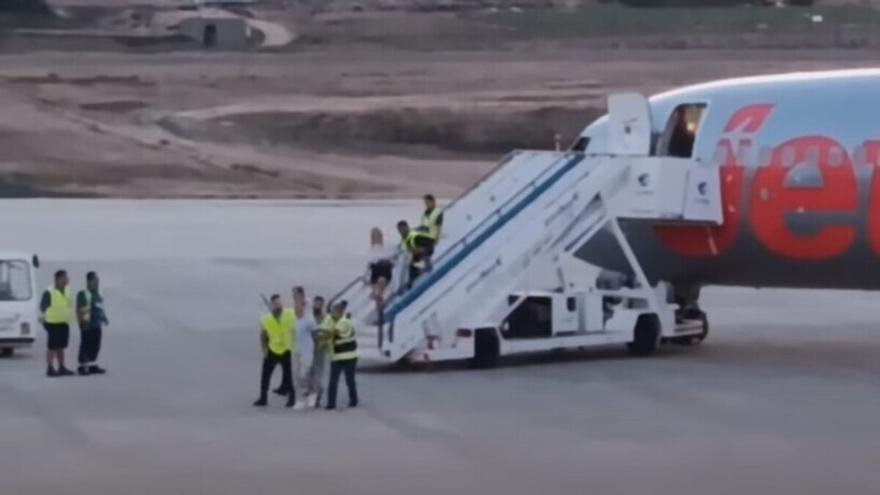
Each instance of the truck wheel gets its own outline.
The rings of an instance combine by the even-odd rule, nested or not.
[[[630,353],[636,356],[647,356],[652,354],[656,349],[658,345],[661,332],[659,318],[653,314],[642,314],[639,318],[635,326],[632,342],[627,344],[628,349]]]
[[[500,350],[500,346],[497,333],[494,328],[483,328],[475,330],[474,352],[474,356],[471,362],[472,367],[479,369],[487,369],[496,366]]]
[[[4,348],[0,349],[0,356],[5,357],[9,357],[13,356],[14,352],[14,348]]]

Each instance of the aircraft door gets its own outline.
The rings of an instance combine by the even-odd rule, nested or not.
[[[633,93],[611,94],[608,99],[609,117],[609,124],[608,145],[609,153],[617,155],[627,155],[646,156],[650,155],[652,130],[650,106],[647,98],[639,94]]]

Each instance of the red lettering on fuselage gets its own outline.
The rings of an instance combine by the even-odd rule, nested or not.
[[[835,141],[826,137],[804,137],[792,140],[775,149],[769,166],[757,169],[753,180],[751,194],[751,220],[753,231],[760,242],[772,252],[785,257],[801,260],[821,260],[841,255],[849,249],[857,234],[852,226],[825,226],[814,236],[799,236],[792,233],[786,223],[786,217],[791,214],[830,213],[856,213],[858,208],[858,186],[852,162],[844,149]],[[786,187],[785,181],[797,167],[808,165],[811,158],[821,174],[822,185],[816,187]],[[832,159],[832,154],[838,154],[837,159]],[[832,164],[833,160],[840,162]]]

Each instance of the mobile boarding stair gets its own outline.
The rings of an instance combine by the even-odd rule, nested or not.
[[[433,269],[406,287],[406,255],[398,255],[389,294],[381,310],[369,301],[369,287],[360,276],[333,299],[346,299],[359,331],[361,355],[389,362],[473,359],[487,365],[500,355],[564,348],[626,343],[636,352],[651,352],[661,339],[682,338],[702,332],[703,326],[676,322],[676,305],[669,303],[667,283],[651,284],[620,227],[620,220],[638,219],[667,224],[718,226],[722,220],[719,170],[691,159],[650,156],[651,124],[648,101],[640,95],[626,94],[609,97],[608,154],[595,154],[524,151],[510,154],[488,175],[445,209],[444,233],[434,256]],[[521,338],[510,333],[511,317],[537,289],[529,286],[535,270],[558,270],[582,246],[604,229],[614,235],[636,278],[633,287],[608,290],[586,287],[549,297],[565,301],[570,318],[553,318],[552,328],[540,337]],[[612,298],[621,302],[609,310],[607,301]]]

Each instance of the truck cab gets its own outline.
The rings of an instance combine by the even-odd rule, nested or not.
[[[39,310],[38,305],[40,295],[36,289],[35,284],[36,280],[35,271],[39,266],[39,261],[36,255],[31,256],[23,253],[0,251],[0,356],[11,356],[16,349],[31,347],[35,341]]]

